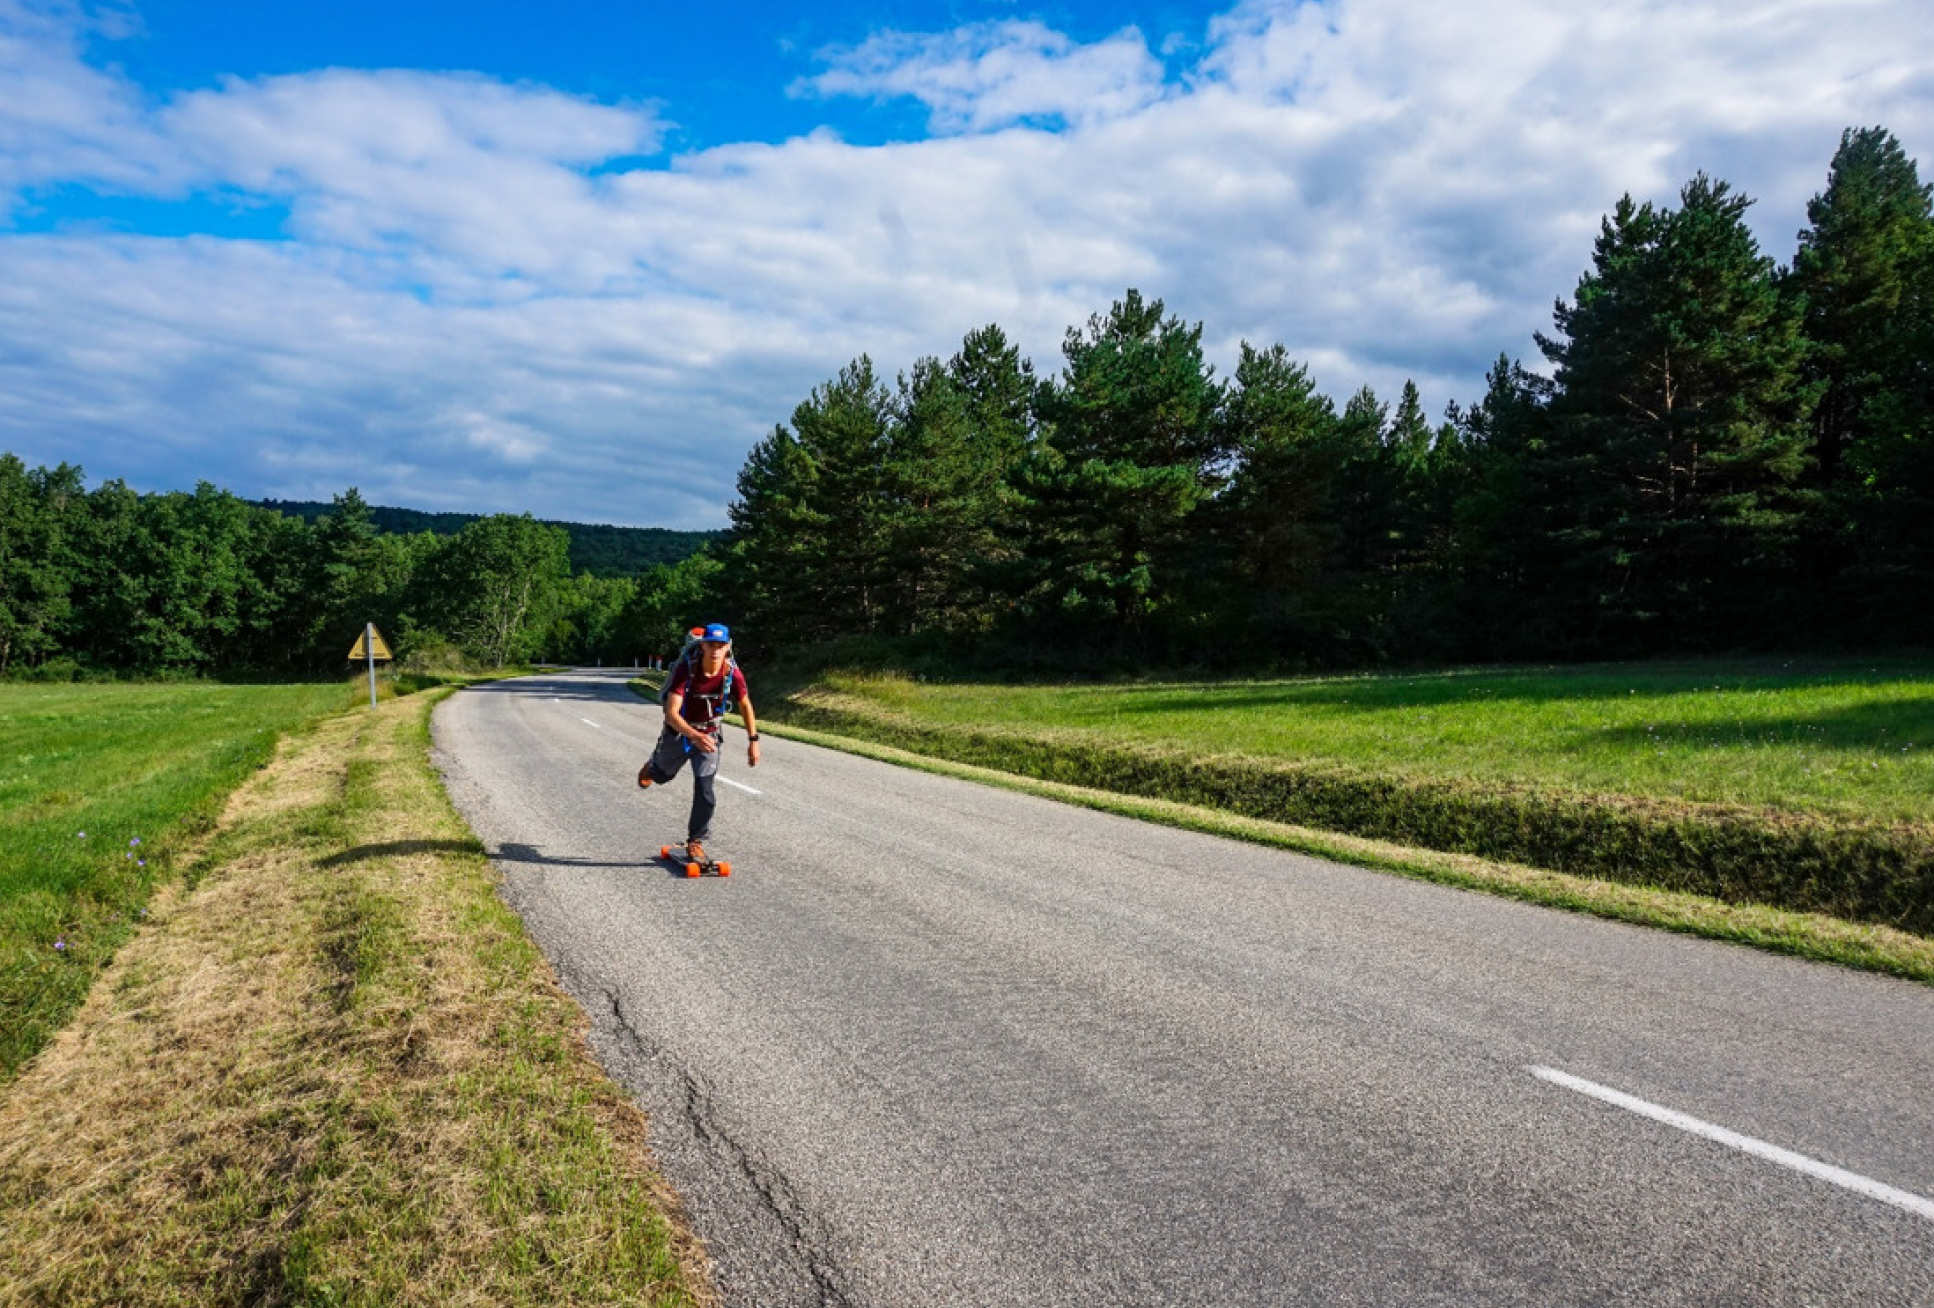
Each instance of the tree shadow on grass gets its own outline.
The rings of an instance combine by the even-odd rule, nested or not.
[[[1809,715],[1790,715],[1742,720],[1671,721],[1607,728],[1590,733],[1585,739],[1623,745],[1644,745],[1650,743],[1694,744],[1710,748],[1739,749],[1771,745],[1857,751],[1891,755],[1934,750],[1934,695],[1920,694],[1887,701],[1853,705]]]
[[[1205,712],[1347,707],[1376,711],[1510,703],[1534,704],[1627,699],[1635,694],[1647,699],[1832,684],[1849,685],[1934,675],[1934,668],[1851,664],[1838,668],[1794,665],[1791,669],[1753,663],[1704,665],[1663,663],[1650,665],[1557,667],[1427,674],[1392,674],[1258,685],[1239,683],[1164,687],[1141,692],[1134,713]],[[1918,702],[1920,697],[1875,707],[1886,713],[1895,704]]]

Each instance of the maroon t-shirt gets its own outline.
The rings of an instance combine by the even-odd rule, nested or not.
[[[748,694],[746,679],[736,665],[729,661],[716,676],[705,677],[695,663],[682,663],[673,670],[665,695],[682,694],[681,715],[690,726],[700,731],[716,730],[728,701],[733,704]]]

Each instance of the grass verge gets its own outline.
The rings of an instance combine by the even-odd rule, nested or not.
[[[941,727],[991,729],[1188,753],[1316,762],[1417,782],[1443,780],[1500,786],[1530,785],[1577,793],[1756,807],[1886,822],[1934,820],[1934,658],[1885,660],[1713,659],[1322,676],[1287,679],[1003,685],[830,671],[813,687]]]
[[[762,716],[761,731],[933,773],[951,776],[1143,820],[1259,843],[1440,883],[1501,894],[1529,902],[1870,970],[1934,985],[1934,939],[1882,926],[1754,904],[1739,904],[1683,892],[1615,882],[1453,853],[1440,852],[1235,814],[1204,806],[1116,793],[940,759],[862,739],[773,722]]]
[[[961,724],[885,707],[859,695],[821,686],[808,689],[766,709],[766,718],[892,745],[916,753],[1055,782],[1224,810],[1232,814],[1597,878],[1873,923],[1917,934],[1934,934],[1934,823],[1693,801],[1657,795],[1578,792],[1538,781],[1474,779],[1385,771],[1348,760],[1216,753],[1098,733]]]
[[[435,693],[325,720],[234,793],[188,880],[160,888],[146,923],[119,951],[75,1018],[0,1093],[0,1304],[112,1304],[702,1304],[709,1301],[702,1251],[675,1219],[673,1201],[648,1163],[641,1115],[595,1065],[583,1042],[585,1023],[497,893],[489,860],[452,809],[428,763],[428,715]]]

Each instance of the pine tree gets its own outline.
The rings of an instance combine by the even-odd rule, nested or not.
[[[1925,263],[1934,188],[1919,181],[1916,166],[1889,132],[1875,127],[1844,132],[1829,171],[1828,187],[1808,203],[1809,227],[1803,230],[1789,281],[1805,297],[1806,371],[1822,390],[1813,416],[1814,452],[1820,482],[1831,485],[1842,476],[1845,452],[1869,430],[1868,408],[1876,396],[1906,385],[1917,361],[1911,356],[1913,307],[1922,289],[1915,285],[1917,270]]]
[[[1414,381],[1406,379],[1399,400],[1384,437],[1397,456],[1400,464],[1408,468],[1420,468],[1427,462],[1433,438],[1431,427],[1423,412],[1420,393]]]
[[[1550,383],[1502,353],[1488,372],[1485,397],[1456,414],[1457,440],[1446,447],[1455,488],[1447,562],[1460,651],[1481,658],[1546,655],[1563,650],[1567,635],[1585,624],[1577,612],[1568,566],[1569,546],[1556,519],[1568,503],[1562,477],[1549,452]]]
[[[1555,307],[1556,336],[1537,338],[1556,370],[1554,451],[1573,474],[1571,539],[1608,638],[1671,644],[1738,638],[1753,627],[1769,631],[1779,618],[1762,591],[1786,569],[1800,501],[1795,484],[1808,464],[1804,427],[1809,397],[1800,374],[1803,344],[1797,302],[1781,288],[1742,218],[1751,201],[1701,173],[1682,190],[1678,211],[1635,205],[1627,195],[1602,225],[1591,271],[1581,278],[1572,303]]]
[[[947,374],[963,395],[976,440],[983,446],[983,458],[990,467],[1011,468],[1024,452],[1032,433],[1032,414],[1037,384],[1031,363],[1021,357],[1018,345],[1011,344],[998,324],[990,324],[965,335],[960,350],[948,361]]]
[[[981,473],[988,479],[984,550],[963,581],[960,619],[977,629],[992,626],[1009,613],[1028,584],[1024,560],[1030,501],[1017,482],[1036,437],[1034,413],[1039,384],[1032,367],[998,325],[990,324],[967,334],[948,366],[948,374],[965,397]]]
[[[737,497],[728,508],[730,535],[719,553],[728,564],[721,582],[735,621],[759,632],[759,640],[776,647],[809,639],[820,630],[813,586],[819,574],[835,556],[831,522],[815,507],[818,464],[789,428],[779,425],[750,451],[736,479]],[[642,634],[655,634],[659,646],[698,619],[673,617],[669,634],[661,630],[656,609],[642,613],[632,625]],[[644,605],[655,597],[649,586],[639,601]]]
[[[1355,651],[1382,645],[1391,596],[1388,586],[1397,477],[1388,443],[1389,408],[1367,384],[1347,400],[1338,420],[1339,469],[1332,509],[1337,526],[1337,548],[1331,565],[1330,602],[1338,628],[1348,633]]]
[[[1342,455],[1333,403],[1318,391],[1305,365],[1292,361],[1280,343],[1259,351],[1244,341],[1229,394],[1225,419],[1237,464],[1220,506],[1236,608],[1253,628],[1261,649],[1281,661],[1331,658],[1338,641],[1325,619],[1323,589],[1337,540],[1333,502]]]
[[[1437,437],[1423,411],[1420,392],[1413,380],[1406,380],[1384,436],[1383,493],[1388,499],[1386,563],[1389,579],[1392,638],[1417,653],[1437,643],[1436,590],[1441,582],[1442,554],[1450,526],[1449,506],[1441,501],[1441,491],[1454,467],[1453,450],[1437,447]]]
[[[887,545],[897,595],[891,605],[893,626],[903,635],[962,623],[969,576],[995,545],[993,519],[1004,471],[991,460],[974,420],[971,398],[936,358],[916,361],[911,377],[900,377],[883,476],[887,521]]]
[[[746,619],[763,624],[765,640],[798,642],[883,632],[892,624],[893,569],[885,482],[893,399],[876,378],[871,360],[863,354],[794,409],[790,430],[780,427],[756,449],[739,476],[739,500],[728,510],[732,525],[730,555],[741,575],[734,583]]]
[[[1844,132],[1830,168],[1827,189],[1812,199],[1789,281],[1806,301],[1807,375],[1821,393],[1811,426],[1821,494],[1808,536],[1809,575],[1816,589],[1842,601],[1822,617],[1842,634],[1896,641],[1934,636],[1927,597],[1934,561],[1927,524],[1933,516],[1934,387],[1927,362],[1934,350],[1934,189],[1919,180],[1916,165],[1889,132],[1877,127]]]
[[[1064,341],[1065,368],[1060,378],[1042,387],[1038,409],[1046,433],[1025,474],[1039,529],[1029,545],[1045,601],[1066,617],[1085,616],[1141,643],[1157,607],[1188,584],[1201,542],[1190,539],[1189,520],[1226,478],[1227,435],[1219,416],[1224,391],[1202,358],[1200,323],[1190,327],[1132,289],[1105,315],[1091,316],[1085,333],[1071,328]]]

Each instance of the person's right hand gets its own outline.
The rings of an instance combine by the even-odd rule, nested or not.
[[[702,753],[709,753],[716,752],[718,746],[709,734],[701,732],[694,732],[692,738],[693,747]]]

